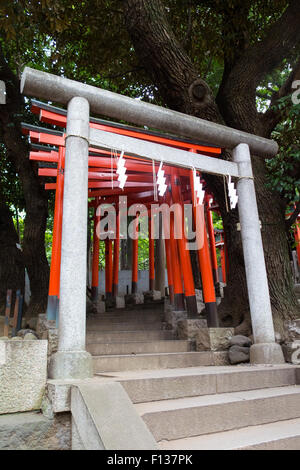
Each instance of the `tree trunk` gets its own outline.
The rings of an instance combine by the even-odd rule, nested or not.
[[[49,268],[45,251],[45,233],[48,210],[48,204],[46,192],[43,189],[37,175],[37,166],[29,161],[29,148],[26,140],[22,135],[20,123],[20,118],[23,114],[24,108],[24,103],[19,91],[19,80],[14,76],[4,58],[0,49],[0,79],[6,83],[6,104],[1,106],[0,113],[1,135],[2,141],[6,146],[8,158],[12,161],[21,183],[25,200],[26,215],[23,241],[22,245],[23,257],[30,281],[31,298],[29,307],[26,314],[29,318],[45,311],[47,302],[49,275]]]
[[[24,293],[25,273],[25,269],[22,251],[16,246],[19,241],[12,219],[12,215],[4,201],[0,199],[0,281],[0,314],[4,314],[5,306],[5,302],[7,289],[12,289],[15,296],[15,291],[19,289]]]
[[[239,75],[235,77],[240,86],[233,91],[232,85],[234,77],[231,75],[226,88],[222,82],[218,103],[226,105],[219,109],[206,83],[198,77],[197,72],[190,60],[176,39],[167,21],[164,8],[159,0],[124,0],[125,23],[139,60],[157,87],[163,100],[169,108],[219,123],[223,123],[246,131],[264,135],[264,129],[253,104],[255,100],[252,95],[253,90],[243,86]],[[259,212],[262,223],[262,233],[269,280],[270,293],[276,330],[283,334],[285,320],[296,317],[298,311],[293,288],[284,221],[284,208],[278,196],[266,189],[266,169],[264,160],[253,156],[252,160]],[[224,300],[219,309],[221,324],[228,326],[235,326],[238,333],[250,334],[251,326],[245,272],[240,232],[235,228],[238,221],[237,210],[226,212],[223,179],[203,174],[219,205],[223,221],[228,250],[229,264],[228,284]],[[229,113],[227,103],[231,103]],[[230,158],[226,153],[223,158]]]

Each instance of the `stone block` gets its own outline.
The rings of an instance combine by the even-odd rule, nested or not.
[[[286,362],[298,365],[300,365],[300,340],[295,340],[295,341],[283,344],[282,347],[283,352],[284,356]]]
[[[199,328],[195,337],[196,343],[196,350],[199,351],[211,350],[212,351],[225,351],[229,349],[231,337],[234,335],[234,328]]]
[[[100,296],[96,302],[96,307],[98,315],[99,314],[105,313],[106,309],[106,307],[105,303]]]
[[[48,335],[47,332],[49,328],[56,328],[56,321],[54,320],[48,320],[46,314],[39,314],[38,317],[36,327],[36,332],[37,336],[41,339],[45,339]]]
[[[48,355],[49,357],[53,354],[57,352],[58,346],[58,329],[56,328],[50,328],[48,331]]]
[[[162,296],[160,291],[156,290],[152,290],[150,291],[144,292],[144,298],[145,302],[157,301],[161,300]]]
[[[165,317],[166,329],[171,330],[173,330],[177,332],[177,326],[179,321],[183,321],[187,319],[187,313],[186,311],[182,311],[166,310],[165,313]]]
[[[248,337],[241,335],[235,335],[230,338],[230,346],[234,346],[234,345],[242,347],[250,347],[252,344],[252,340]]]
[[[248,347],[243,347],[238,345],[235,345],[231,346],[228,353],[229,357],[230,364],[233,364],[246,363],[250,361],[250,348]]]
[[[48,419],[40,413],[34,412],[28,412],[24,413],[19,413],[0,415],[0,450],[71,450],[71,417],[70,413],[66,413],[54,416],[53,419]]]
[[[290,322],[286,325],[288,332],[289,339],[294,340],[300,340],[300,319],[297,319],[297,320]]]
[[[0,414],[11,413],[15,413],[25,411],[39,410],[40,409],[43,396],[45,389],[47,377],[47,340],[22,341],[19,337],[19,341],[12,341],[8,340],[0,342]]]
[[[129,294],[125,296],[125,304],[128,305],[134,305],[143,304],[144,302],[144,295],[141,293],[136,293],[132,294]]]
[[[205,312],[205,303],[197,299],[196,298],[197,302],[197,311],[200,315],[203,312]]]
[[[21,338],[25,338],[25,336],[29,334],[33,335],[36,339],[38,339],[37,335],[35,331],[31,329],[22,329],[18,331],[17,336]]]
[[[178,339],[196,340],[198,333],[200,329],[204,329],[207,327],[207,323],[205,319],[184,319],[186,320],[182,320],[178,321],[177,328]]]
[[[215,351],[213,352],[212,353],[213,363],[215,366],[219,366],[230,365],[229,356],[229,355],[228,351]]]
[[[203,302],[203,294],[201,290],[197,289],[195,289],[195,295],[198,302],[198,300],[202,302]]]
[[[116,302],[116,308],[119,309],[125,308],[125,297],[123,296],[116,296],[115,300]]]

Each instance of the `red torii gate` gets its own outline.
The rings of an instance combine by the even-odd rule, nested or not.
[[[127,180],[123,190],[119,188],[116,171],[116,161],[107,150],[89,148],[88,197],[94,199],[88,204],[95,209],[94,224],[92,274],[92,296],[95,301],[98,295],[98,280],[99,240],[96,234],[96,227],[100,219],[96,213],[99,203],[116,203],[118,196],[128,196],[128,205],[140,202],[148,207],[154,202],[153,179],[153,164],[156,172],[159,166],[157,162],[152,164],[143,158],[128,154],[123,155],[126,160]],[[39,176],[56,178],[56,183],[45,183],[45,190],[55,190],[55,202],[52,251],[47,312],[49,319],[54,319],[58,308],[60,273],[62,219],[63,203],[65,142],[63,132],[23,124],[23,132],[29,135],[34,150],[30,152],[30,159],[54,165],[50,167],[41,167],[38,171]],[[174,225],[176,221],[172,214],[170,240],[165,239],[166,264],[167,268],[170,300],[176,310],[185,310],[184,297],[189,315],[194,316],[197,312],[194,282],[189,251],[185,247],[185,238],[174,239]],[[218,280],[216,251],[210,204],[211,196],[207,195],[205,201],[208,229],[204,228],[204,243],[202,248],[198,250],[198,259],[202,280],[203,294],[209,326],[217,326],[216,295],[214,285]],[[145,130],[91,118],[89,126],[109,132],[142,139],[176,148],[188,150],[197,154],[216,155],[221,154],[221,149],[216,147],[200,145],[196,143],[178,139]],[[167,178],[168,190],[165,196],[159,199],[159,203],[166,202],[170,207],[173,202],[181,205],[188,200],[195,207],[192,170],[164,165],[164,171]],[[106,297],[116,297],[118,290],[118,280],[120,231],[119,214],[117,210],[117,222],[114,246],[108,237],[105,242],[105,287]],[[33,100],[31,109],[33,113],[39,114],[40,121],[65,128],[67,119],[65,110]],[[154,290],[154,241],[151,229],[151,216],[149,212],[149,289]],[[133,241],[132,286],[132,293],[137,292],[138,268],[138,239]],[[38,147],[33,144],[49,144],[56,148]],[[207,239],[208,231],[209,243]]]

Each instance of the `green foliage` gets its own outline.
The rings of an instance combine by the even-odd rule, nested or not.
[[[269,187],[279,192],[288,203],[299,200],[300,176],[300,104],[290,107],[290,103],[291,97],[289,96],[279,100],[279,109],[286,110],[286,117],[284,121],[277,126],[272,135],[277,141],[279,145],[279,153],[273,158],[268,160],[267,164],[269,171]]]

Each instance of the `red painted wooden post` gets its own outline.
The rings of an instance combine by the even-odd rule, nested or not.
[[[215,244],[215,238],[214,231],[212,214],[211,210],[209,210],[210,205],[209,202],[209,197],[206,197],[206,204],[205,204],[207,220],[208,230],[210,245],[210,250],[212,263],[213,275],[215,284],[219,281],[218,274],[218,268],[216,251]]]
[[[133,238],[132,243],[132,294],[137,293],[138,281],[138,231],[139,219],[138,214],[133,222],[134,224],[134,230],[135,238]]]
[[[106,298],[108,298],[112,297],[112,240],[106,237],[105,242],[105,286]]]
[[[182,280],[182,273],[178,251],[178,248],[176,240],[174,237],[174,216],[173,211],[170,215],[170,252],[172,261],[171,265],[173,277],[174,297],[174,309],[177,311],[181,311],[185,310],[184,299],[184,292]],[[171,183],[167,189],[166,198],[166,202],[170,207],[172,203],[172,194]]]
[[[57,176],[57,182],[56,186],[54,216],[52,250],[50,272],[48,297],[47,312],[47,316],[48,320],[56,320],[58,309],[60,282],[61,247],[62,224],[63,206],[64,178],[64,171],[65,147],[59,147],[58,155]]]
[[[153,291],[155,287],[155,264],[154,259],[155,261],[154,250],[154,242],[152,226],[152,221],[151,214],[148,218],[148,223],[149,243],[149,291]]]
[[[119,209],[116,213],[116,230],[114,242],[114,246],[113,265],[113,285],[112,287],[113,291],[113,295],[115,298],[118,294],[118,290],[119,270],[119,265],[120,243],[120,214]]]
[[[182,216],[180,221],[176,221],[175,223],[182,223],[182,236],[177,241],[180,260],[183,277],[185,298],[186,302],[186,307],[188,314],[190,318],[197,316],[197,304],[196,300],[194,282],[191,263],[190,254],[186,247],[186,239],[184,227],[184,208],[181,195],[180,183],[180,179],[177,173],[176,168],[172,172],[172,194],[174,202],[181,206]]]
[[[205,303],[208,325],[209,326],[218,326],[217,306],[211,262],[207,236],[206,224],[204,218],[204,226],[199,229],[203,229],[203,245],[197,252],[202,281],[203,297]],[[193,206],[194,220],[196,221],[196,205],[194,187],[193,172],[191,169],[190,174],[190,181],[192,201]]]
[[[97,227],[99,223],[100,219],[100,217],[97,213],[97,207],[99,202],[99,198],[96,198],[96,204],[94,208],[94,216],[93,239],[93,247],[92,270],[92,301],[96,301],[98,297],[99,274],[99,238],[97,235]]]

